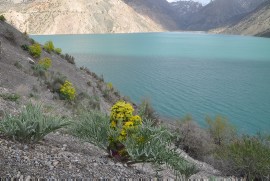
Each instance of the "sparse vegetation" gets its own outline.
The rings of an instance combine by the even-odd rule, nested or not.
[[[243,136],[236,139],[229,144],[217,151],[217,160],[223,164],[212,163],[215,165],[225,173],[229,175],[233,175],[239,177],[244,177],[248,180],[269,180],[270,174],[270,140],[266,138],[262,138],[258,136]]]
[[[41,56],[42,50],[41,46],[37,43],[32,44],[34,45],[29,46],[29,52],[33,57],[37,58]]]
[[[67,60],[68,63],[76,65],[75,64],[75,58],[72,56],[68,54],[62,55],[61,53],[61,57],[66,60]]]
[[[0,15],[0,21],[6,21],[6,17],[5,19],[4,15]]]
[[[68,121],[58,117],[46,116],[42,114],[41,108],[40,106],[36,106],[32,104],[28,104],[21,114],[17,116],[13,116],[8,114],[7,113],[1,122],[0,120],[0,133],[14,140],[25,143],[29,143],[33,144],[36,143],[42,139],[48,134],[61,128],[65,127],[69,124]]]
[[[52,60],[50,58],[46,57],[38,61],[38,65],[42,68],[46,70],[47,70],[51,67],[52,63]]]
[[[15,102],[21,97],[17,94],[13,93],[2,93],[1,95],[0,93],[0,98],[1,96],[4,100],[8,101],[12,101]]]
[[[52,53],[50,52],[54,51],[54,45],[52,41],[47,41],[44,45],[43,47],[45,51],[47,51],[48,53]]]
[[[22,64],[18,61],[17,60],[14,64],[15,67],[19,69],[22,69],[23,68]]]

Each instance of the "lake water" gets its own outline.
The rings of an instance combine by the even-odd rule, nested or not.
[[[100,75],[102,74],[107,82],[112,82],[115,87],[124,95],[129,96],[134,102],[138,103],[144,98],[149,98],[157,112],[162,116],[170,118],[180,118],[190,113],[194,119],[202,125],[204,125],[206,115],[213,116],[220,115],[224,116],[234,124],[238,129],[244,133],[269,132],[270,128],[270,39],[252,37],[221,35],[212,35],[200,33],[143,33],[139,34],[71,35],[43,36],[31,36],[42,44],[51,39],[57,47],[61,47],[64,51],[75,56],[76,62],[79,66],[85,66]]]

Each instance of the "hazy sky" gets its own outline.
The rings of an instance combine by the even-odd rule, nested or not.
[[[195,1],[200,2],[205,5],[206,4],[210,2],[210,0],[192,0]],[[173,2],[178,1],[180,0],[166,0],[169,2]]]

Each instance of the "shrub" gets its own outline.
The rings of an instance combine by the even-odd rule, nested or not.
[[[149,100],[146,99],[145,98],[139,106],[139,115],[144,119],[151,120],[156,123],[158,123],[158,116],[152,106]]]
[[[40,66],[46,70],[47,70],[51,67],[52,63],[52,60],[50,58],[46,57],[38,61],[38,65]]]
[[[25,51],[29,51],[29,46],[25,44],[20,46],[22,47],[21,48]]]
[[[18,69],[22,69],[23,68],[22,64],[18,61],[17,60],[14,64],[14,66],[18,68]]]
[[[206,122],[208,126],[208,130],[211,136],[214,140],[215,144],[219,145],[223,145],[229,142],[234,139],[236,135],[236,131],[234,127],[228,122],[228,120],[223,117],[219,116],[218,116],[214,119],[216,120],[213,120],[209,117],[206,118]]]
[[[42,51],[41,46],[37,43],[32,44],[34,45],[29,46],[29,52],[33,57],[37,58],[41,56]]]
[[[109,117],[99,112],[95,111],[86,111],[79,115],[79,116],[76,122],[71,128],[70,133],[75,136],[78,137],[83,140],[91,143],[99,147],[104,150],[107,150],[109,143],[108,139],[110,126]]]
[[[0,132],[6,136],[20,142],[27,143],[36,143],[42,139],[48,134],[66,126],[69,124],[66,120],[56,117],[42,115],[41,108],[40,106],[35,106],[29,103],[19,116],[14,116],[6,114],[4,118],[0,123]]]
[[[32,67],[33,71],[33,75],[38,77],[46,79],[45,78],[47,77],[46,73],[46,69],[42,66],[38,64],[37,64],[33,66]]]
[[[6,21],[6,17],[5,19],[4,15],[0,15],[0,21]]]
[[[49,89],[53,92],[55,92],[60,93],[60,89],[61,87],[65,82],[67,78],[65,78],[67,77],[58,72],[56,74],[55,72],[51,72],[49,77],[46,81],[45,84],[46,84],[48,89]]]
[[[70,100],[74,100],[76,95],[76,91],[71,82],[67,81],[65,81],[65,83],[61,86],[60,91],[60,95],[65,99]]]
[[[0,94],[0,98],[1,96],[4,100],[9,101],[13,101],[13,102],[17,101],[20,97],[18,94],[10,93],[3,93],[5,94]]]
[[[214,150],[215,146],[214,147],[214,142],[207,131],[201,128],[193,121],[191,116],[187,116],[180,121],[179,120],[176,126],[177,126],[175,131],[178,136],[178,138],[175,143],[177,147],[181,148],[183,150],[187,153],[194,158],[202,160],[207,156],[211,154]]]
[[[60,55],[62,53],[62,49],[60,48],[55,48],[55,50],[54,50],[56,54]]]
[[[48,53],[52,53],[50,52],[54,51],[54,45],[52,41],[47,41],[44,45],[43,47],[45,51],[47,51]]]
[[[67,59],[67,62],[71,64],[75,64],[75,58],[72,56],[68,54],[66,54],[63,56],[61,57],[64,58],[66,61]]]
[[[217,158],[221,159],[222,165],[219,165],[218,168],[223,170],[226,174],[233,175],[240,177],[246,177],[247,180],[268,180],[270,176],[270,149],[269,140],[263,139],[258,138],[260,137],[254,136],[244,136],[237,139],[227,146],[218,151]]]

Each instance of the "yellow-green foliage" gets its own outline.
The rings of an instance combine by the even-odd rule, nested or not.
[[[107,82],[107,89],[109,90],[113,90],[113,85],[110,81],[108,84]]]
[[[208,126],[208,130],[211,136],[214,140],[216,145],[222,145],[229,142],[230,141],[236,136],[236,131],[235,129],[229,122],[226,118],[219,116],[218,116],[213,120],[209,117],[206,118],[206,122]]]
[[[59,56],[62,52],[62,49],[60,48],[55,48],[54,52],[55,50],[55,54],[56,52]]]
[[[43,48],[49,53],[53,51],[54,51],[54,45],[52,41],[47,41],[44,45],[44,47]]]
[[[51,59],[47,57],[44,58],[40,60],[39,60],[38,64],[43,68],[46,70],[47,70],[51,67],[52,63]]]
[[[42,51],[41,46],[37,43],[32,44],[34,45],[29,46],[29,52],[32,56],[36,58],[40,57]]]
[[[65,82],[60,88],[60,93],[65,99],[70,100],[74,100],[76,95],[76,91],[71,82],[67,81],[65,81]]]

